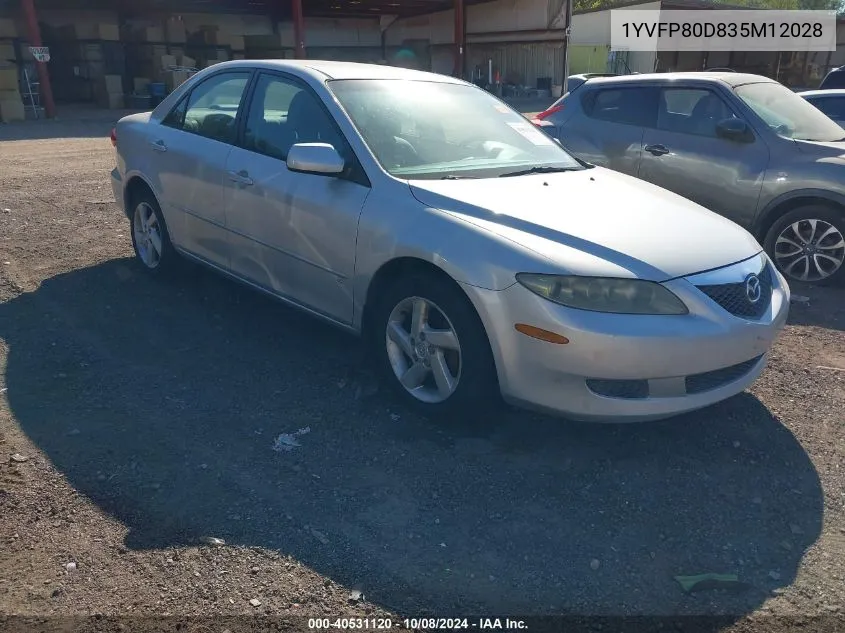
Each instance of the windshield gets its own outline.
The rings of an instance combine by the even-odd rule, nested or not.
[[[397,80],[333,80],[328,84],[381,166],[390,174],[405,179],[466,178],[488,178],[537,167],[547,171],[554,169],[583,169],[581,165],[547,135],[533,126],[528,120],[480,88],[461,84]]]
[[[735,92],[755,113],[779,135],[789,139],[826,142],[839,141],[845,137],[845,131],[820,111],[805,100],[781,84],[769,82],[762,82],[737,86]]]

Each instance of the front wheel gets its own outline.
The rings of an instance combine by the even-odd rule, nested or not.
[[[765,237],[765,249],[783,275],[791,282],[815,283],[821,285],[845,283],[845,213],[824,206],[808,205],[791,211],[778,219],[772,226]]]
[[[373,317],[371,339],[382,376],[407,403],[426,414],[446,416],[460,415],[464,416],[489,412],[491,406],[500,396],[492,354],[485,330],[468,298],[450,282],[431,275],[416,275],[395,281],[378,298]]]

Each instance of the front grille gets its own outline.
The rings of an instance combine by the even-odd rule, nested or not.
[[[694,394],[709,391],[723,386],[740,379],[748,373],[758,362],[762,356],[759,356],[750,360],[731,366],[721,369],[698,374],[690,375],[685,378],[686,390],[687,394]]]
[[[746,280],[736,283],[713,285],[701,285],[696,287],[727,311],[736,316],[748,319],[760,319],[767,310],[771,301],[773,285],[773,277],[770,265],[766,263],[763,269],[758,275],[761,293],[760,298],[755,302],[751,302],[748,297]]]
[[[586,382],[589,389],[598,395],[614,398],[629,399],[643,399],[648,397],[649,393],[648,380],[625,380],[603,379],[588,379]]]

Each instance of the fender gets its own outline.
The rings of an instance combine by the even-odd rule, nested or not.
[[[791,201],[804,198],[809,198],[820,199],[837,205],[845,208],[845,195],[827,189],[809,188],[794,190],[781,194],[770,201],[757,215],[752,227],[754,235],[761,240],[766,237],[760,233],[771,223],[769,221],[780,206]]]

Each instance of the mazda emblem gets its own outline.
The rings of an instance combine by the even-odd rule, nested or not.
[[[753,274],[749,274],[745,281],[746,291],[746,295],[750,303],[755,304],[760,300],[762,293],[761,283],[757,275]]]

